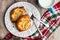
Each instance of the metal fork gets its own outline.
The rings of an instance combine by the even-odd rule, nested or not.
[[[46,40],[47,38],[44,39],[43,36],[42,32],[41,31],[37,26],[34,21],[35,18],[38,22],[39,22],[45,25],[46,26],[48,25],[44,23],[40,20],[38,20],[32,13],[31,20],[32,18],[34,25],[35,23],[35,26],[37,29],[41,37],[41,40],[42,40]]]
[[[39,22],[43,24],[47,27],[49,27],[49,25],[45,24],[43,21],[39,20],[32,14],[31,19],[34,20],[35,19]]]

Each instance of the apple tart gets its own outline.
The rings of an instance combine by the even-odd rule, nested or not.
[[[26,14],[26,11],[24,7],[17,7],[13,9],[10,14],[11,21],[14,22],[21,16]]]
[[[26,15],[24,15],[18,19],[16,23],[16,26],[19,31],[24,31],[28,29],[30,27],[31,23],[30,16]]]

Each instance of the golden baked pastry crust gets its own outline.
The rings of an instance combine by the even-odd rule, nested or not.
[[[17,29],[20,31],[24,31],[28,29],[30,27],[31,23],[30,17],[27,15],[25,15],[23,16],[17,20],[16,25]]]
[[[17,7],[13,9],[10,14],[11,21],[14,22],[21,16],[26,14],[26,11],[24,7]]]

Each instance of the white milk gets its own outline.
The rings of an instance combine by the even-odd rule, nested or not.
[[[39,0],[39,3],[41,6],[46,8],[52,5],[53,0]]]

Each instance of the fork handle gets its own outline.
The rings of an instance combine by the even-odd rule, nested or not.
[[[40,35],[42,40],[47,40],[47,38],[45,38],[41,31],[37,26],[34,21],[33,19],[33,24],[34,22],[35,26],[37,29]],[[42,23],[42,21],[39,21],[38,19],[38,21]],[[37,20],[36,17],[35,19]],[[43,37],[44,37],[44,38],[43,39]]]
[[[42,33],[35,23],[34,21],[32,22],[36,25],[35,26],[37,29],[41,37],[42,40]]]
[[[35,19],[39,22],[43,24],[47,27],[49,27],[49,25],[44,23],[43,21],[39,20],[35,17],[33,18]]]

